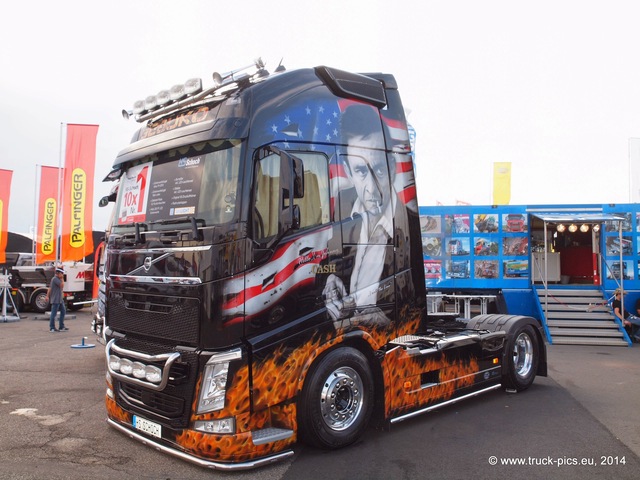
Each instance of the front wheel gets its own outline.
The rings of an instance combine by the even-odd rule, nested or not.
[[[539,347],[537,337],[531,325],[523,325],[518,327],[509,341],[507,347],[507,371],[503,380],[503,385],[507,388],[514,389],[520,391],[527,389],[534,381],[538,367],[539,359]]]
[[[356,441],[366,429],[373,411],[374,391],[373,377],[366,358],[362,352],[350,347],[340,347],[323,356],[309,374],[301,395],[300,408],[298,414],[301,437],[308,443],[323,448],[335,449],[343,447]]]

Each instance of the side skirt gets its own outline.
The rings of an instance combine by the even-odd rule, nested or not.
[[[477,396],[482,394],[488,392],[501,388],[501,384],[497,384],[480,390],[449,400],[433,405],[424,408],[416,411],[393,418],[390,421],[391,424],[397,423],[414,417],[418,415],[432,411],[445,406],[453,404],[463,400]]]

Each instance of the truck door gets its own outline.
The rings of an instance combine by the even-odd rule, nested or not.
[[[297,357],[308,355],[313,349],[311,342],[318,332],[334,330],[333,325],[325,307],[325,286],[329,277],[341,274],[342,268],[340,228],[331,222],[334,202],[330,198],[329,162],[333,153],[330,148],[318,146],[313,150],[296,145],[296,150],[263,149],[254,159],[253,184],[250,219],[250,234],[253,246],[252,258],[253,266],[245,278],[245,330],[251,350],[252,406],[257,410],[284,402],[296,395],[295,387],[300,371],[290,365],[304,365],[304,360]],[[290,174],[297,175],[300,185],[289,188]]]
[[[339,241],[330,222],[331,216],[329,165],[330,151],[313,151],[301,149],[289,152],[277,148],[260,151],[254,162],[254,175],[250,233],[253,245],[252,260],[253,268],[248,272],[246,280],[246,302],[247,334],[293,321],[302,316],[320,314],[324,309],[322,294],[324,283],[323,279],[340,267],[336,264]],[[287,183],[292,175],[296,176],[291,180],[300,184],[290,187]],[[290,162],[294,162],[300,167],[294,167],[295,172],[291,171]],[[330,249],[334,251],[333,260],[329,258]]]

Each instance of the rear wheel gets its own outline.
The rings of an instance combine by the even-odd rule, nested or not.
[[[522,325],[516,329],[507,346],[507,371],[503,381],[503,386],[520,391],[527,389],[534,381],[538,367],[539,359],[539,347],[537,337],[531,325]]]
[[[31,298],[31,302],[30,302],[32,310],[38,313],[44,313],[51,307],[47,298],[46,299],[47,294],[47,290],[40,290],[35,292]]]
[[[327,353],[312,369],[302,391],[299,414],[299,424],[302,438],[308,443],[323,448],[335,449],[351,444],[359,438],[367,427],[373,411],[374,391],[373,378],[366,357],[359,351],[350,347],[342,347]]]

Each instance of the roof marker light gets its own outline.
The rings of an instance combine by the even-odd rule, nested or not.
[[[193,78],[188,80],[185,83],[185,91],[187,95],[191,96],[201,92],[202,90],[202,82],[201,78]]]
[[[150,111],[158,107],[157,97],[155,95],[151,95],[145,98],[145,109]]]
[[[171,102],[170,92],[167,90],[162,90],[156,95],[158,103],[158,105],[162,106],[166,105]]]
[[[171,100],[176,101],[186,97],[186,93],[185,91],[184,84],[178,84],[171,87],[170,92],[170,96]]]
[[[145,103],[143,100],[139,100],[134,103],[133,108],[132,110],[134,114],[139,114],[145,111]]]

